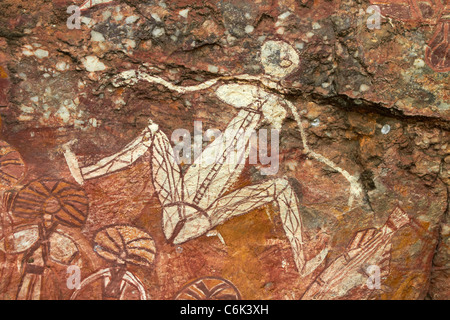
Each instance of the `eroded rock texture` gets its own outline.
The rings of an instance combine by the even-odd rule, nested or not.
[[[347,1],[303,0],[140,1],[4,0],[0,2],[0,111],[2,123],[0,151],[0,183],[2,194],[0,260],[1,264],[0,297],[6,299],[432,299],[450,298],[449,269],[450,116],[449,93],[449,8],[446,0]],[[223,140],[194,139],[211,128],[225,132],[228,127],[232,138],[218,153],[244,155],[243,164],[217,162],[191,164],[187,158],[175,163],[172,134],[183,128],[189,143],[211,153]],[[270,153],[279,155],[279,166],[270,172],[271,163],[245,158],[248,142],[236,129],[279,130],[279,140],[272,136]],[[265,149],[260,139],[251,151]]]

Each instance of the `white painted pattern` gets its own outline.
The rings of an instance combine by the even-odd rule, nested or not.
[[[81,184],[84,180],[98,177],[118,171],[131,165],[149,149],[151,153],[153,181],[163,209],[163,226],[165,237],[176,245],[206,234],[212,229],[233,217],[241,215],[272,202],[276,202],[279,208],[284,230],[290,242],[295,262],[300,273],[305,275],[311,272],[321,264],[329,250],[325,249],[309,262],[305,261],[302,224],[297,197],[286,178],[279,178],[239,189],[226,195],[244,168],[243,163],[230,164],[225,161],[218,162],[205,166],[200,164],[201,158],[219,154],[224,160],[234,152],[240,157],[247,158],[249,154],[248,145],[249,137],[244,137],[244,147],[239,148],[237,144],[243,132],[257,128],[264,120],[270,123],[276,128],[280,128],[287,114],[286,108],[292,112],[298,124],[305,152],[309,156],[331,167],[343,175],[351,184],[349,206],[353,204],[354,197],[362,193],[357,177],[351,175],[328,159],[309,148],[301,119],[294,105],[283,97],[269,92],[264,88],[275,89],[283,95],[284,91],[277,81],[288,75],[298,67],[300,57],[290,45],[280,41],[269,41],[263,46],[262,63],[267,75],[260,77],[245,75],[217,78],[195,86],[182,87],[174,85],[164,79],[136,70],[129,70],[121,73],[113,79],[113,86],[130,86],[142,80],[152,83],[162,85],[170,90],[183,94],[211,88],[222,80],[234,80],[234,83],[221,85],[215,91],[220,100],[233,106],[239,110],[237,115],[230,122],[225,130],[225,134],[235,138],[227,141],[225,147],[219,145],[220,138],[216,140],[203,151],[202,156],[194,162],[183,176],[176,161],[169,140],[161,130],[151,121],[141,134],[121,151],[100,161],[92,166],[80,168],[68,145],[65,152],[68,165],[75,179]],[[251,82],[257,84],[243,84],[242,81]]]

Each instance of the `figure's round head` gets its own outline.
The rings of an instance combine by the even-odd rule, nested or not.
[[[294,48],[286,42],[280,41],[266,41],[262,47],[261,52],[261,62],[267,75],[274,77],[278,79],[282,79],[290,74],[298,67],[300,62],[300,58],[298,54]]]

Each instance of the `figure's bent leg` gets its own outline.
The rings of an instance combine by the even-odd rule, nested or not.
[[[327,251],[323,251],[315,258],[309,262],[305,262],[302,232],[302,223],[298,203],[298,199],[295,193],[286,179],[275,179],[256,185],[250,186],[240,189],[220,198],[206,210],[211,218],[212,226],[216,226],[233,217],[241,215],[262,206],[275,201],[278,204],[283,227],[287,237],[290,242],[296,266],[301,274],[305,275],[313,271],[325,257]]]
[[[169,242],[174,242],[178,234],[179,230],[183,227],[187,220],[187,212],[186,207],[183,203],[183,179],[181,173],[180,167],[176,161],[173,149],[166,135],[159,130],[155,135],[151,152],[152,180],[162,206],[163,214],[163,231],[166,238]]]
[[[210,219],[205,211],[198,207],[187,203],[179,203],[169,205],[163,208],[163,229],[165,236],[169,243],[180,244],[203,235],[209,231],[212,227],[211,219]]]
[[[182,200],[182,181],[180,169],[175,160],[173,149],[166,135],[150,120],[148,126],[142,131],[140,135],[119,152],[115,154],[102,159],[95,164],[90,166],[80,168],[76,157],[68,147],[68,145],[64,146],[65,150],[64,154],[72,174],[77,181],[81,184],[86,180],[92,179],[113,173],[123,169],[129,167],[149,150],[151,151],[152,176],[155,188],[163,206],[172,203],[177,202]]]
[[[153,144],[151,151],[152,176],[155,189],[158,194],[162,206],[166,206],[170,204],[177,203],[183,200],[183,181],[180,167],[175,158],[173,149],[168,138],[162,131],[158,130],[154,135]]]
[[[150,149],[151,155],[152,180],[160,201],[163,208],[163,219],[164,231],[167,239],[170,239],[180,224],[186,220],[185,206],[182,205],[183,197],[183,181],[180,168],[175,159],[173,149],[166,135],[150,120],[148,125],[139,136],[130,143],[121,151],[113,155],[103,159],[91,166],[80,168],[76,157],[70,150],[66,144],[65,149],[65,156],[70,169],[75,179],[81,184],[86,180],[110,174],[130,166],[146,152]]]

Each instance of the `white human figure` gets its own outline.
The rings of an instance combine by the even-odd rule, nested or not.
[[[209,145],[205,149],[183,175],[175,159],[173,149],[166,135],[150,120],[148,125],[140,135],[119,152],[103,159],[91,166],[80,168],[76,157],[70,149],[70,143],[64,146],[66,160],[74,178],[81,184],[86,180],[106,175],[130,166],[149,149],[151,153],[152,179],[163,209],[163,229],[167,240],[175,244],[180,244],[203,235],[229,219],[249,212],[259,207],[275,202],[278,206],[285,233],[291,245],[296,266],[301,275],[306,275],[315,270],[329,252],[326,248],[310,261],[305,261],[301,219],[298,199],[286,178],[273,179],[226,194],[244,169],[242,162],[230,164],[222,160],[232,155],[237,159],[249,157],[249,136],[244,133],[255,129],[265,120],[271,123],[278,130],[287,114],[284,107],[290,108],[298,120],[303,143],[307,154],[331,166],[346,176],[353,185],[353,177],[327,159],[308,148],[299,117],[293,105],[281,97],[269,92],[266,88],[282,91],[281,87],[272,78],[279,80],[293,72],[299,66],[299,56],[291,46],[281,41],[269,41],[264,44],[261,54],[261,61],[268,77],[254,77],[246,75],[214,79],[197,86],[185,87],[176,86],[160,78],[141,72],[132,70],[121,73],[113,82],[114,86],[130,85],[142,80],[163,85],[176,92],[185,93],[206,89],[214,85],[220,80],[234,80],[234,83],[220,86],[215,93],[223,101],[240,110],[227,126],[224,135],[234,139],[217,139]],[[222,159],[206,166],[203,160],[212,158]],[[260,86],[246,84],[250,81],[258,81]],[[245,147],[239,148],[238,143]]]

